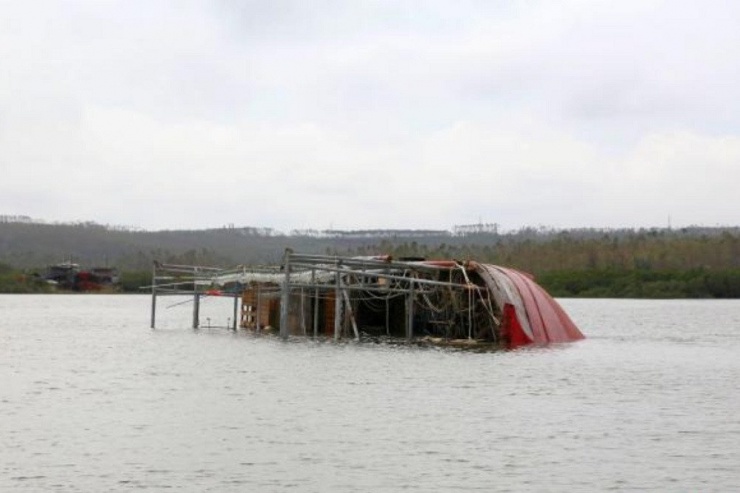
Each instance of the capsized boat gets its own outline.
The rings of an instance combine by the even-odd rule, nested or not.
[[[281,266],[270,268],[240,268],[229,271],[209,272],[198,281],[186,280],[195,289],[203,285],[203,291],[241,293],[242,306],[240,327],[253,330],[278,329],[281,336],[327,336],[337,339],[351,337],[356,339],[386,337],[413,340],[473,341],[514,349],[527,345],[571,342],[583,339],[584,335],[558,303],[530,275],[515,269],[473,261],[431,260],[416,258],[395,259],[387,255],[367,257],[348,257],[294,253],[288,249]]]

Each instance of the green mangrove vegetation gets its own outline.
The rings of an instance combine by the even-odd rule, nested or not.
[[[697,227],[674,229],[582,229],[560,230],[541,228],[525,228],[505,233],[491,232],[460,235],[445,231],[427,230],[318,231],[311,234],[284,234],[268,228],[234,227],[189,231],[145,231],[105,226],[92,223],[54,224],[0,221],[0,293],[50,292],[54,288],[42,280],[46,266],[70,260],[85,267],[114,266],[121,273],[117,291],[142,292],[139,287],[149,285],[152,262],[221,266],[278,264],[286,247],[300,252],[351,255],[370,255],[389,254],[397,258],[407,257],[437,259],[473,260],[512,267],[529,273],[554,296],[575,297],[686,298],[740,298],[740,227]]]
[[[363,255],[378,251],[388,252],[397,257],[420,257],[438,259],[474,260],[516,268],[534,275],[537,281],[554,296],[567,297],[668,298],[740,298],[740,234],[724,231],[718,234],[684,234],[667,230],[651,230],[614,234],[587,235],[565,231],[540,238],[529,238],[514,242],[512,238],[500,238],[490,242],[473,242],[460,245],[442,244],[431,246],[414,241],[395,244],[388,241],[347,252]]]

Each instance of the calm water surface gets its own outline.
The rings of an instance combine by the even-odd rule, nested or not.
[[[148,330],[149,299],[144,296],[56,296],[0,296],[0,491],[294,491],[298,492],[435,491],[737,491],[740,481],[740,301],[560,300],[589,339],[579,343],[509,352],[480,353],[371,344],[287,342],[219,329],[190,330],[188,304],[160,310],[160,330]],[[232,311],[227,300],[212,300],[202,306],[203,323],[225,325]]]

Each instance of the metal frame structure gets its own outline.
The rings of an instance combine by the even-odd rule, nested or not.
[[[288,339],[292,334],[317,337],[321,334],[336,340],[347,337],[360,338],[422,339],[432,343],[465,347],[474,342],[514,348],[530,344],[543,344],[575,341],[585,337],[553,298],[527,274],[515,269],[469,261],[432,261],[413,258],[395,260],[389,256],[353,257],[295,253],[287,248],[281,266],[250,268],[240,266],[233,269],[155,263],[152,272],[151,328],[156,326],[157,297],[165,295],[192,295],[193,308],[192,327],[200,327],[200,299],[204,296],[229,296],[234,298],[233,319],[226,327],[236,331],[240,297],[242,301],[240,327],[257,331],[269,331],[278,326],[281,338]]]
[[[321,290],[334,292],[334,339],[338,340],[342,336],[344,329],[343,320],[346,314],[351,322],[354,338],[359,339],[359,330],[352,306],[350,291],[378,294],[382,296],[404,296],[406,301],[406,339],[413,338],[414,298],[421,292],[420,287],[430,285],[453,288],[453,284],[423,278],[419,275],[422,271],[435,272],[437,268],[401,262],[394,262],[388,258],[345,258],[320,255],[296,254],[287,249],[284,259],[284,279],[281,293],[280,336],[285,339],[289,336],[290,330],[288,315],[290,308],[290,293],[297,289],[313,289],[317,300]],[[296,278],[296,274],[310,272],[312,281],[306,282]]]
[[[156,328],[157,299],[161,296],[192,296],[193,309],[192,316],[192,329],[200,329],[200,300],[206,296],[226,296],[234,298],[233,321],[224,328],[237,329],[237,315],[239,298],[241,294],[241,289],[234,289],[230,291],[223,291],[216,288],[218,278],[231,272],[226,270],[212,267],[167,264],[154,261],[152,271],[152,284],[144,288],[151,289],[151,330]]]
[[[153,270],[152,293],[152,328],[154,328],[157,296],[172,294],[193,296],[193,328],[198,328],[199,298],[218,288],[230,287],[223,293],[234,297],[234,322],[231,328],[237,330],[238,298],[242,298],[242,327],[259,331],[272,326],[262,315],[269,300],[269,309],[277,308],[279,294],[279,319],[275,320],[281,338],[286,339],[293,335],[318,337],[321,333],[337,340],[349,336],[359,341],[362,333],[410,340],[424,335],[446,339],[482,339],[495,343],[499,335],[500,311],[492,301],[488,290],[464,262],[434,262],[411,259],[394,260],[388,256],[368,257],[349,257],[295,253],[287,248],[281,267],[248,269],[244,267],[228,270],[205,267],[174,265],[155,263]],[[373,318],[377,326],[367,327],[368,318]]]

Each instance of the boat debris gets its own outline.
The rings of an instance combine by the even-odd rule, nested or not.
[[[557,302],[527,274],[515,269],[471,261],[447,261],[406,258],[395,259],[389,256],[349,257],[296,253],[287,249],[281,266],[263,267],[239,267],[232,269],[154,263],[152,277],[151,327],[155,329],[157,297],[164,295],[189,295],[193,302],[193,328],[199,328],[199,307],[201,298],[209,296],[231,296],[234,300],[230,329],[262,332],[276,328],[281,338],[300,336],[318,338],[368,340],[386,338],[457,347],[480,345],[513,348],[534,344],[569,342],[585,337]]]

